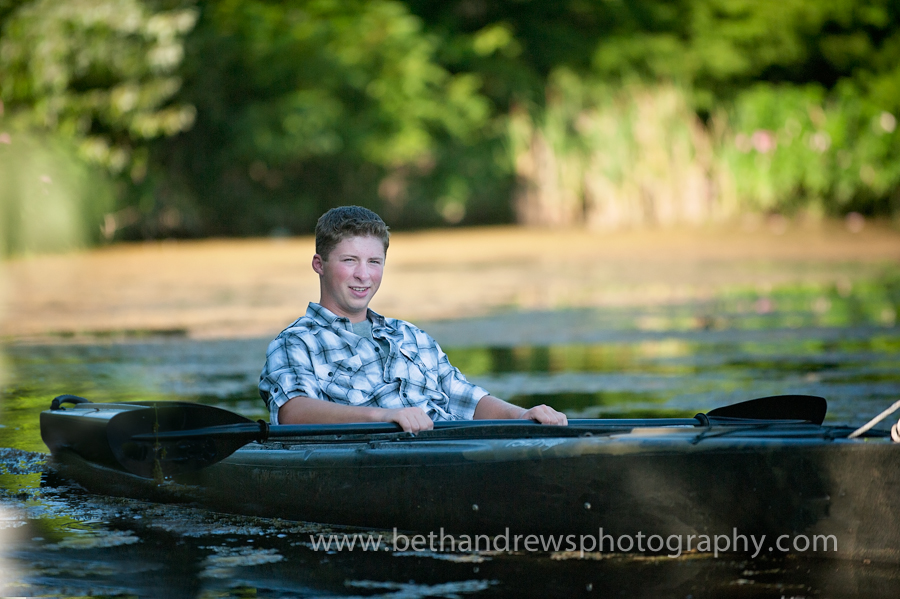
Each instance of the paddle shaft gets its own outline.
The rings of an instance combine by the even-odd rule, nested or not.
[[[773,420],[822,423],[827,403],[820,397],[796,395],[783,395],[756,399],[714,409],[707,414],[699,414],[693,418],[597,419],[570,419],[569,426],[575,428],[628,428],[682,426],[708,426],[711,419],[722,424],[757,424]],[[212,437],[247,442],[290,437],[395,433],[403,431],[399,424],[391,422],[361,423],[277,425],[270,426],[262,420],[255,422],[233,413],[208,406],[201,407],[209,415],[220,413],[228,416],[228,423],[198,427],[187,426],[173,430],[159,430],[129,435],[132,440],[142,442]],[[435,430],[479,428],[545,426],[530,420],[456,420],[434,422]],[[190,406],[182,404],[176,410],[191,410]]]
[[[220,461],[244,445],[253,441],[262,442],[272,438],[400,433],[402,429],[397,423],[360,423],[269,426],[265,421],[254,422],[236,413],[203,404],[168,403],[146,403],[147,409],[132,409],[113,416],[106,426],[109,447],[116,459],[126,470],[144,477],[155,477],[200,469]],[[590,430],[615,430],[656,427],[705,427],[712,424],[733,426],[804,422],[822,423],[827,405],[823,398],[806,396],[790,395],[756,399],[720,408],[690,418],[624,419],[575,419],[569,421],[569,429]],[[476,436],[478,430],[490,431],[501,427],[519,429],[526,434],[538,427],[544,435],[559,427],[542,425],[529,420],[436,421],[435,429],[472,429],[466,436]]]
[[[204,427],[199,429],[137,434],[131,439],[143,441],[200,438],[207,436],[246,436],[253,440],[264,441],[268,439],[310,436],[362,434],[395,433],[403,431],[399,424],[388,422],[372,423],[324,424],[279,425],[266,427],[258,423],[236,424]],[[569,426],[575,428],[626,428],[688,426],[697,426],[705,424],[698,418],[659,418],[655,419],[577,419],[569,420]],[[471,421],[439,421],[434,423],[434,430],[509,427],[519,427],[523,428],[545,426],[530,420],[473,420]]]

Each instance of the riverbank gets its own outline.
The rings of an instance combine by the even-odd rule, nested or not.
[[[753,227],[599,233],[580,230],[554,231],[506,227],[394,233],[384,283],[371,307],[382,313],[419,322],[482,316],[500,311],[645,305],[702,301],[730,289],[752,286],[762,290],[787,283],[848,285],[900,264],[900,231],[884,225],[847,226],[840,222],[803,224],[781,222]],[[307,303],[318,298],[318,281],[309,264],[315,247],[312,237],[281,239],[174,241],[120,244],[78,253],[21,258],[6,262],[2,334],[9,341],[168,334],[202,338],[271,337],[303,312]]]

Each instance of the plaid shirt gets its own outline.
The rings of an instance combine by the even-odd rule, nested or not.
[[[418,406],[434,421],[472,419],[478,401],[489,392],[470,383],[451,363],[434,339],[408,322],[384,317],[369,309],[368,316],[373,323],[372,337],[388,340],[390,351],[386,357],[379,356],[382,350],[377,343],[354,334],[349,319],[337,316],[317,303],[310,303],[305,315],[290,325],[269,344],[266,363],[260,376],[259,391],[269,410],[272,424],[278,424],[278,409],[292,397],[303,396],[357,406],[372,406],[391,409]]]

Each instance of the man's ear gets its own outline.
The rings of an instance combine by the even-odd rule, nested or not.
[[[324,267],[323,263],[324,261],[319,254],[315,254],[312,259],[312,267],[315,272],[320,275],[324,275]]]

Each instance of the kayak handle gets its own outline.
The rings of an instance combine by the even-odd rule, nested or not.
[[[58,396],[52,400],[50,410],[55,411],[59,410],[63,411],[66,409],[62,407],[62,403],[69,403],[77,405],[77,404],[92,403],[91,401],[81,397],[73,395],[66,394]]]
[[[259,443],[264,443],[268,440],[269,436],[269,423],[262,419],[256,421],[259,426],[260,431],[258,439],[257,439]]]

